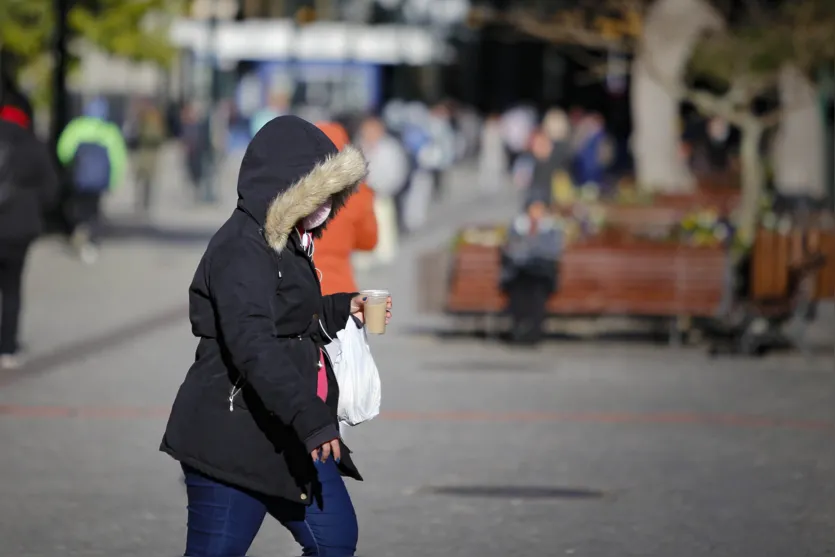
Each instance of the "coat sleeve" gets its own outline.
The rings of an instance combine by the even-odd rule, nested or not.
[[[65,166],[69,165],[74,157],[80,140],[80,136],[84,122],[77,120],[73,120],[64,128],[59,137],[57,144],[57,155],[61,164]]]
[[[289,343],[298,341],[279,337],[275,325],[286,311],[278,302],[276,294],[278,286],[278,274],[266,248],[249,241],[245,243],[220,247],[212,257],[208,271],[209,286],[221,340],[228,352],[235,368],[255,391],[266,408],[285,424],[290,425],[310,452],[324,442],[340,437],[330,410],[314,392],[305,392],[302,370],[298,368],[298,363],[288,356]]]
[[[328,335],[332,338],[336,338],[337,333],[345,328],[350,315],[350,307],[352,298],[358,293],[338,293],[329,295],[323,296],[323,324]]]
[[[355,242],[354,249],[362,251],[371,251],[376,247],[378,240],[378,225],[376,215],[374,211],[374,195],[372,190],[367,185],[362,184],[353,201],[357,204],[357,217],[354,224],[355,228]]]

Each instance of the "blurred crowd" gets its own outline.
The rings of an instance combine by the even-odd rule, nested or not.
[[[263,106],[244,119],[231,99],[213,106],[193,100],[177,107],[149,98],[119,99],[96,97],[77,103],[75,116],[61,132],[54,150],[39,142],[34,133],[32,109],[22,95],[16,96],[7,87],[0,109],[6,137],[2,163],[15,169],[0,199],[0,213],[16,210],[15,218],[2,218],[6,231],[8,261],[0,261],[0,287],[19,299],[20,276],[28,247],[45,226],[43,214],[58,214],[78,258],[88,265],[98,260],[103,198],[126,182],[134,183],[136,214],[147,216],[159,199],[160,177],[170,175],[169,169],[159,169],[163,146],[177,144],[187,184],[196,205],[214,204],[232,184],[219,183],[228,176],[219,170],[230,155],[239,154],[266,123],[281,115],[293,114],[317,123],[337,144],[352,143],[361,148],[369,162],[369,173],[355,217],[363,222],[342,224],[354,243],[333,247],[341,253],[339,266],[349,257],[358,268],[393,262],[402,238],[426,226],[434,209],[448,200],[454,188],[471,188],[484,195],[514,187],[522,192],[524,217],[539,222],[541,210],[576,186],[611,187],[627,151],[607,130],[603,117],[593,111],[552,109],[542,114],[524,104],[484,118],[476,109],[449,100],[433,104],[393,99],[376,114],[331,114],[321,108],[291,106],[290,97],[279,92],[269,94]],[[22,133],[31,140],[26,155],[15,156],[16,138]],[[458,165],[470,165],[474,171],[451,178],[450,171]],[[15,304],[3,304],[4,320],[13,321]],[[16,353],[15,340],[4,340],[2,353]],[[14,337],[15,324],[1,326]],[[42,159],[53,161],[49,164],[31,162]],[[316,257],[327,258],[326,249]],[[23,215],[23,206],[33,214]]]

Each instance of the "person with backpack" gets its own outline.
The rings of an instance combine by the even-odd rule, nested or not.
[[[31,244],[44,230],[44,215],[56,199],[58,191],[58,178],[50,151],[28,128],[11,121],[0,120],[0,295],[2,299],[2,309],[0,313],[0,369],[9,369],[19,367],[20,363],[18,339],[19,321],[22,305],[22,287],[24,267]]]
[[[88,264],[94,263],[98,256],[97,246],[101,199],[104,194],[118,185],[124,174],[128,154],[126,145],[119,127],[108,121],[108,106],[105,100],[97,99],[86,106],[85,114],[72,120],[60,135],[57,147],[58,159],[66,169],[71,191],[67,209],[71,232],[71,242],[78,251],[82,261]]]

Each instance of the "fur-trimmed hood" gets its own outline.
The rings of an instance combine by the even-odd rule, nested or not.
[[[280,252],[286,245],[291,232],[299,221],[313,212],[330,197],[333,203],[330,220],[344,204],[367,174],[367,163],[361,152],[350,145],[339,151],[323,132],[314,125],[294,116],[281,116],[267,123],[250,142],[242,162],[238,182],[238,206],[252,216],[262,227],[265,238],[273,249]],[[327,226],[327,222],[311,232],[318,238]]]

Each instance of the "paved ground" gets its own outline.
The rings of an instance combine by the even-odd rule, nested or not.
[[[396,327],[373,343],[384,381],[384,416],[346,434],[367,482],[350,484],[361,523],[360,555],[382,557],[629,556],[652,557],[793,557],[835,555],[835,373],[831,356],[709,360],[699,348],[676,350],[637,344],[554,343],[532,352],[510,351],[496,344],[409,334],[415,251],[447,241],[452,223],[507,214],[512,199],[475,200],[462,189],[448,208],[435,215],[433,225],[405,248],[397,265],[359,279],[362,285],[391,285],[396,301]],[[203,233],[226,209],[187,216],[173,203],[154,217],[163,229],[109,242],[98,267],[83,267],[68,258],[58,242],[39,244],[30,266],[25,338],[34,359],[29,371],[0,377],[0,555],[23,557],[82,556],[174,556],[182,553],[185,507],[176,464],[156,450],[169,406],[195,350],[184,314],[186,287],[205,240]],[[266,524],[251,554],[260,557],[295,556],[292,540],[277,525]],[[113,199],[114,212],[128,197]]]

